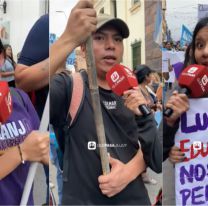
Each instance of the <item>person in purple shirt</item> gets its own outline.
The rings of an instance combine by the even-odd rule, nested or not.
[[[15,71],[15,79],[16,87],[30,93],[31,98],[40,119],[41,119],[45,105],[49,89],[49,14],[45,14],[38,19],[32,27],[28,34],[21,51]],[[49,167],[44,165],[44,168],[46,179],[47,188],[46,193],[46,200],[45,204],[49,204],[48,199],[49,201]]]
[[[13,89],[14,92],[11,92],[12,96],[12,100],[13,108],[12,112],[8,120],[4,123],[0,125],[0,182],[0,205],[19,205],[20,203],[27,176],[29,170],[30,162],[28,161],[37,161],[41,162],[48,163],[49,139],[48,133],[42,133],[33,130],[38,130],[39,126],[39,119],[37,114],[34,108],[27,95],[21,90],[17,89]],[[28,205],[33,205],[32,190],[28,201]]]

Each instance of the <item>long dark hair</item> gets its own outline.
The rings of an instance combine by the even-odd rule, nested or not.
[[[4,47],[2,42],[0,38],[0,54],[3,53],[4,57],[4,59],[6,59],[6,55]]]
[[[16,63],[13,58],[13,51],[12,50],[11,56],[11,57],[6,55],[6,58],[10,60],[14,68],[16,64]],[[11,48],[11,51],[12,49],[11,45],[7,44],[4,45],[5,52],[6,54],[6,49],[9,48]]]
[[[195,57],[195,43],[196,37],[199,31],[203,28],[207,26],[208,26],[208,17],[207,17],[200,19],[200,20],[197,24],[194,30],[193,35],[192,41],[191,44],[190,60],[190,61],[192,64],[196,64],[197,63]]]
[[[191,45],[192,44],[189,44],[185,52],[185,57],[182,69],[186,68],[188,65],[192,64],[191,59],[192,52]]]

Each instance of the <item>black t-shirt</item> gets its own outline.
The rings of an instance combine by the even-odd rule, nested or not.
[[[125,189],[115,196],[110,198],[107,197],[102,194],[98,182],[98,178],[102,173],[99,151],[96,132],[91,103],[90,93],[88,87],[87,82],[85,85],[85,95],[83,104],[81,110],[77,119],[70,128],[70,135],[60,141],[64,141],[67,148],[65,146],[64,176],[63,196],[62,203],[66,205],[150,205],[149,198],[141,176],[129,184]],[[151,116],[147,117],[145,121],[141,122],[140,120],[136,121],[134,114],[124,106],[122,97],[116,95],[110,91],[99,88],[102,112],[106,137],[106,141],[108,145],[107,149],[111,156],[125,163],[131,160],[139,149],[138,138],[142,143],[151,139],[151,143],[155,144],[156,140],[156,125]],[[61,75],[55,76],[50,85],[50,114],[51,122],[55,129],[63,127],[65,121],[70,99],[66,93],[66,86]],[[139,133],[138,126],[143,124],[151,126],[152,137],[147,137],[146,129],[143,128],[143,132]],[[97,146],[95,150],[88,149],[89,142],[95,142]],[[151,146],[147,144],[148,150],[146,154],[150,152],[155,145]],[[146,157],[148,166],[152,157]]]
[[[20,58],[18,59],[18,63],[30,66],[40,62],[48,58],[49,56],[49,15],[47,14],[39,18],[33,26],[30,31],[26,39],[22,50],[20,54]],[[37,111],[40,118],[41,118],[45,104],[48,91],[48,86],[34,92],[36,95],[36,102],[35,106],[36,110]]]

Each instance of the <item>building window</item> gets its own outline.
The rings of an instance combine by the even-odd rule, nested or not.
[[[139,4],[140,2],[140,0],[132,0],[132,6],[136,5],[134,4]]]
[[[137,42],[131,45],[132,49],[132,65],[134,69],[136,67],[136,65],[141,64],[141,42]]]
[[[139,0],[131,0],[131,5],[130,12],[133,13],[134,13],[139,10],[139,9],[141,5],[141,1]]]
[[[104,14],[104,8],[105,7],[101,8],[99,13],[102,14]]]

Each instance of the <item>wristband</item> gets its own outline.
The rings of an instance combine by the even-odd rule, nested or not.
[[[20,146],[21,145],[17,145],[19,152],[21,160],[21,163],[24,164],[25,164],[25,160],[23,158],[22,152]]]

